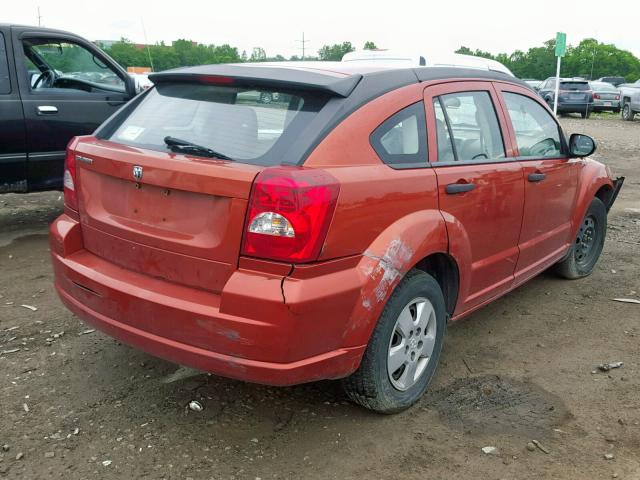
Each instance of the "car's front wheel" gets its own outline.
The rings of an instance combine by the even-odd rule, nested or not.
[[[358,370],[352,375],[343,381],[343,387],[351,400],[369,409],[383,413],[394,413],[410,407],[423,395],[434,373],[441,353],[446,324],[446,312],[443,294],[437,281],[431,276],[419,270],[411,270],[396,288],[386,305],[375,328]]]
[[[591,203],[587,212],[581,223],[574,241],[566,257],[556,265],[556,270],[559,275],[568,279],[575,279],[587,276],[592,272],[598,260],[603,248],[607,229],[607,214],[605,204],[598,198],[594,198]]]

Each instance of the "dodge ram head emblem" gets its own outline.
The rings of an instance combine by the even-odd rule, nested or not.
[[[142,179],[143,175],[143,167],[141,166],[134,166],[133,169],[133,176],[136,181],[140,181]]]

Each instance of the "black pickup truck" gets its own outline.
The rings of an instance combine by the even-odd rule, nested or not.
[[[105,120],[136,94],[135,82],[122,67],[92,43],[76,35],[67,32],[37,27],[0,24],[0,193],[62,189],[64,156],[67,143],[73,136],[90,134]]]

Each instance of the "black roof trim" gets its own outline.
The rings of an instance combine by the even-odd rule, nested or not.
[[[215,77],[230,77],[234,81],[229,85],[236,85],[254,87],[264,86],[318,91],[342,97],[348,97],[362,78],[361,74],[343,76],[315,71],[290,68],[231,65],[222,64],[215,65],[177,69],[149,75],[149,79],[155,83],[182,81],[196,82],[206,76]]]

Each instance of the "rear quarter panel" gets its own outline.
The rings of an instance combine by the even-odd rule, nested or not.
[[[341,333],[344,346],[365,344],[388,298],[406,273],[423,258],[433,253],[446,253],[448,249],[446,227],[438,206],[437,178],[434,171],[428,167],[426,157],[424,168],[394,169],[382,162],[370,144],[369,136],[378,125],[400,110],[423,99],[424,84],[414,84],[388,93],[368,103],[341,122],[318,146],[306,161],[304,166],[322,168],[339,180],[341,187],[337,207],[320,258],[324,260],[353,256],[357,257],[353,277],[341,279],[355,285],[349,303],[351,310],[346,328]],[[285,282],[285,298],[294,301],[298,294],[294,283]],[[333,275],[327,278],[327,288],[331,288],[340,277]],[[295,267],[291,277],[296,278],[305,268]]]

